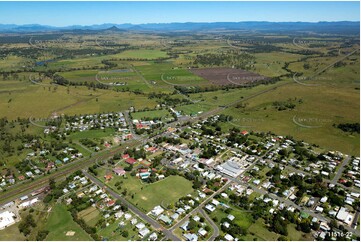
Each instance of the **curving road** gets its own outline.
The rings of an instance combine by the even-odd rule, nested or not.
[[[202,215],[212,227],[213,229],[213,234],[209,239],[209,241],[213,241],[218,237],[220,233],[219,234],[219,229],[217,225],[215,223],[203,209],[199,209],[199,211]]]

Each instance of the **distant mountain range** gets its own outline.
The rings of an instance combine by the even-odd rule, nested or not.
[[[42,32],[65,31],[74,31],[78,30],[87,31],[133,31],[144,32],[155,31],[159,32],[200,31],[229,31],[236,30],[267,32],[312,32],[319,33],[342,34],[359,34],[360,28],[360,22],[343,21],[337,22],[264,22],[249,21],[245,22],[223,22],[201,23],[196,22],[176,23],[160,23],[132,24],[128,23],[122,24],[104,23],[106,24],[84,26],[80,25],[75,25],[63,27],[57,27],[45,25],[33,24],[22,25],[8,24],[0,24],[0,32],[5,33],[21,33]]]

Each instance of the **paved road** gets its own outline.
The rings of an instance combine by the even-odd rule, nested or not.
[[[349,163],[350,159],[350,156],[348,156],[348,157],[344,159],[336,174],[332,180],[331,182],[334,184],[336,184],[341,177],[342,174],[345,169],[345,166]]]
[[[200,203],[198,207],[194,209],[183,218],[171,227],[170,230],[171,231],[175,230],[176,228],[180,226],[189,219],[189,217],[193,214],[200,211],[198,210],[201,208],[212,199],[213,199],[213,197],[225,190],[229,185],[230,184],[230,180],[228,180],[224,185],[205,200],[201,203]]]
[[[134,213],[142,219],[150,224],[151,224],[151,226],[157,230],[161,230],[164,233],[167,238],[173,241],[179,241],[181,240],[170,231],[161,226],[158,222],[148,216],[141,211],[135,206],[129,202],[124,198],[110,188],[109,187],[87,172],[83,170],[83,174],[88,177],[91,181],[100,187],[106,190],[110,195],[119,200],[126,206]]]
[[[217,225],[215,223],[203,209],[199,209],[199,211],[212,227],[213,229],[213,234],[209,239],[209,241],[214,241],[219,235],[219,229]]]
[[[138,140],[139,138],[140,140],[140,136],[136,134],[135,130],[134,130],[132,121],[129,116],[129,111],[125,111],[124,113],[124,117],[128,125],[130,131],[134,139]]]

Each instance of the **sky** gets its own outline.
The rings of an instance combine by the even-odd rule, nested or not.
[[[248,21],[293,22],[300,21],[307,22],[330,21],[360,21],[360,4],[358,1],[350,2],[336,2],[332,1],[316,2],[282,2],[0,2],[0,24],[38,24],[55,26],[86,25],[109,23],[121,24],[126,23],[138,24],[143,23],[197,22],[231,22]]]

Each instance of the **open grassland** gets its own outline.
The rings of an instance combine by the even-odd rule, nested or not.
[[[74,140],[75,140],[87,138],[92,139],[97,139],[111,136],[114,132],[114,129],[108,128],[107,128],[103,130],[88,130],[80,132],[72,133],[68,137]]]
[[[144,120],[148,119],[148,118],[152,119],[157,118],[161,118],[163,121],[167,119],[172,118],[172,115],[168,112],[169,111],[164,109],[162,110],[156,110],[140,112],[136,112],[132,113],[132,115],[133,119]]]
[[[14,55],[10,55],[4,58],[0,58],[0,71],[9,71],[14,70],[21,69],[25,66],[29,65],[30,62],[31,64],[31,60],[23,57],[21,57]]]
[[[124,58],[145,59],[154,59],[167,57],[167,53],[163,51],[159,50],[145,49],[142,49],[138,50],[128,50],[116,55],[113,56],[119,58]]]
[[[2,111],[2,116],[11,119],[15,119],[18,117],[47,117],[54,113],[61,114],[67,114],[71,115],[80,114],[104,112],[117,111],[122,111],[127,109],[131,106],[141,109],[147,107],[152,108],[156,106],[155,102],[142,95],[137,95],[129,93],[98,89],[94,91],[84,87],[70,87],[56,86],[48,87],[31,84],[25,84],[27,89],[0,93],[0,108]],[[15,86],[18,86],[17,81]]]
[[[20,232],[18,228],[18,224],[14,224],[2,230],[0,230],[0,241],[25,241],[26,239],[26,237],[21,233]]]
[[[254,64],[254,68],[255,69],[251,70],[261,75],[263,75],[269,77],[279,76],[288,73],[283,69],[282,68],[286,62],[295,61],[296,61],[303,57],[302,55],[283,52],[271,52],[269,53],[255,53],[256,63]]]
[[[309,241],[313,240],[313,239],[312,235],[303,233],[302,231],[298,231],[295,224],[288,224],[287,226],[288,234],[287,238],[288,238],[292,241]]]
[[[70,213],[66,209],[65,205],[55,205],[45,227],[49,232],[48,237],[47,235],[46,240],[53,241],[87,241],[92,240],[90,236],[77,224],[73,220]],[[67,231],[73,231],[75,232],[74,236],[66,236]]]
[[[275,233],[268,230],[264,224],[264,220],[262,219],[258,219],[256,222],[249,227],[248,231],[250,234],[260,238],[263,240],[268,241],[276,241],[280,235]]]
[[[359,122],[359,91],[353,88],[340,86],[336,87],[326,86],[308,87],[295,84],[289,85],[277,88],[277,89],[246,101],[247,104],[245,108],[231,108],[224,111],[225,114],[233,115],[234,119],[225,126],[229,127],[236,127],[243,129],[261,131],[265,132],[270,131],[280,135],[290,135],[298,139],[317,144],[326,149],[333,150],[359,155],[359,134],[348,134],[334,127],[333,124]],[[292,110],[287,110],[279,111],[273,106],[273,102],[279,101],[283,102],[289,99],[297,106]],[[300,98],[303,101],[299,102]]]

